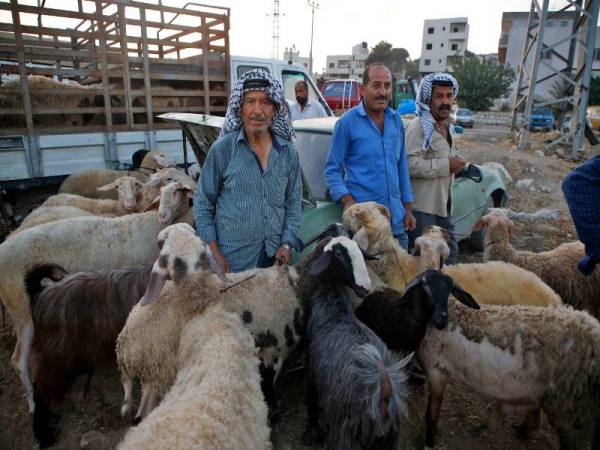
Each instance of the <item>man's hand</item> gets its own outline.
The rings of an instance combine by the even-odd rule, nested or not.
[[[291,249],[289,245],[287,244],[283,244],[283,245],[279,247],[275,255],[275,261],[281,266],[286,264],[290,261],[291,255]]]
[[[466,163],[466,161],[461,158],[457,157],[449,157],[449,168],[451,173],[456,175],[457,174],[465,167]]]
[[[230,266],[228,262],[220,251],[216,242],[217,241],[212,241],[209,245],[212,255],[215,260],[222,268],[225,273],[231,272],[230,271]]]
[[[355,199],[349,194],[342,196],[340,200],[343,206],[343,210],[345,210],[356,203]]]
[[[405,215],[404,221],[405,223],[405,229],[409,231],[414,231],[416,228],[416,219],[412,212],[412,210],[406,210]]]

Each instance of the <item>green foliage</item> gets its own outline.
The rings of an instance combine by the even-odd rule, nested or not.
[[[592,106],[599,105],[600,105],[600,77],[593,77],[591,78],[590,87],[590,93],[588,105]]]
[[[414,60],[409,60],[406,67],[406,78],[410,77],[415,78],[419,77],[420,74],[419,69],[419,58],[418,58]]]
[[[457,57],[452,60],[453,75],[457,79],[459,86],[459,91],[458,100],[460,105],[476,111],[481,111],[488,110],[493,104],[493,100],[506,95],[511,84],[515,77],[513,70],[509,67],[505,67],[489,61],[482,61],[471,55],[461,57]]]
[[[403,48],[392,48],[392,44],[385,41],[380,41],[376,46],[372,48],[365,62],[365,66],[374,62],[382,62],[394,73],[398,73],[405,69],[407,65],[407,61],[409,57],[409,54],[407,50]]]

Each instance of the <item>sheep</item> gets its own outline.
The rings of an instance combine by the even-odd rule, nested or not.
[[[561,449],[573,449],[590,448],[582,440],[591,440],[594,417],[600,413],[600,323],[586,312],[574,310],[569,306],[558,308],[540,308],[520,305],[506,306],[487,305],[478,312],[452,302],[448,304],[448,326],[441,330],[429,327],[421,344],[418,354],[428,378],[430,392],[426,416],[426,447],[433,448],[435,441],[436,429],[445,387],[450,380],[458,381],[474,392],[498,402],[521,408],[530,413],[522,427],[526,430],[539,425],[539,410],[543,409],[552,425],[559,434]]]
[[[0,299],[11,316],[17,337],[17,342],[12,361],[26,389],[27,399],[30,412],[34,409],[33,394],[26,361],[33,332],[25,283],[25,275],[39,264],[56,264],[70,273],[81,271],[108,269],[144,263],[155,259],[157,250],[153,243],[161,229],[173,222],[193,223],[193,217],[189,207],[189,199],[193,194],[192,189],[179,183],[172,183],[162,188],[158,213],[154,211],[115,218],[91,217],[80,217],[62,220],[30,228],[0,244],[0,292]]]
[[[21,223],[18,228],[14,229],[5,239],[9,239],[18,233],[35,226],[68,218],[88,216],[95,216],[92,212],[82,210],[73,206],[40,206],[32,211]],[[113,217],[113,215],[107,215],[104,217]]]
[[[444,266],[443,272],[450,276],[476,298],[479,303],[507,305],[518,304],[526,304],[534,306],[562,306],[561,298],[548,286],[534,274],[514,265],[501,262],[489,262],[484,264],[459,264],[451,266]],[[370,268],[391,288],[402,291],[409,281],[423,270],[421,258],[410,255],[400,247],[396,239],[392,236],[389,219],[390,215],[386,208],[373,202],[354,204],[344,211],[343,218],[345,225],[355,233],[354,238],[362,248],[373,254],[382,253],[381,259],[370,263]],[[439,268],[439,264],[428,268]]]
[[[143,185],[140,181],[133,177],[125,176],[119,178],[113,182],[99,188],[98,191],[108,191],[114,189],[118,191],[119,200],[90,198],[74,194],[70,194],[62,193],[51,196],[41,206],[73,206],[98,215],[102,215],[111,214],[116,216],[120,216],[136,212],[137,208],[137,203],[136,198],[139,190]]]
[[[26,284],[31,306],[32,318],[35,332],[31,347],[29,363],[34,384],[35,409],[33,419],[34,433],[42,449],[56,442],[53,429],[49,422],[51,404],[62,402],[66,391],[74,384],[76,376],[87,376],[87,383],[95,369],[116,365],[115,342],[118,334],[122,328],[133,305],[139,301],[147,286],[152,265],[148,263],[115,270],[104,270],[71,274],[48,286],[43,277],[49,272],[57,273],[64,269],[54,265],[37,267],[26,276]]]
[[[322,253],[311,263],[308,274],[319,278],[321,285],[314,293],[307,307],[306,343],[307,353],[306,359],[308,392],[307,396],[309,423],[305,436],[307,440],[319,435],[319,410],[321,422],[327,429],[327,448],[359,449],[364,448],[397,448],[401,417],[407,415],[405,400],[406,396],[405,383],[407,378],[405,367],[412,356],[401,359],[389,352],[381,340],[367,327],[357,320],[351,301],[345,291],[344,285],[350,287],[360,296],[364,296],[371,287],[365,263],[357,244],[343,235],[325,241]]]
[[[75,113],[43,115],[37,115],[35,111],[46,108],[50,105],[58,109],[72,110],[77,108],[94,97],[94,93],[89,88],[74,81],[57,81],[48,77],[37,75],[29,75],[26,80],[29,86],[31,107],[34,111],[34,121],[38,125],[49,126],[53,125],[62,126],[67,125],[80,126],[84,124],[83,115]],[[21,82],[18,78],[5,82],[0,89],[0,108],[23,108],[21,89]],[[7,125],[24,126],[24,119],[13,120],[9,119],[1,121]],[[58,93],[54,94],[40,91],[49,89],[70,90],[73,94]]]
[[[584,276],[577,268],[578,261],[585,256],[585,247],[580,241],[565,243],[549,251],[538,253],[516,250],[510,243],[510,239],[514,237],[515,229],[513,222],[499,209],[490,209],[487,215],[481,217],[481,224],[487,229],[485,241],[484,261],[497,260],[516,265],[533,272],[558,293],[564,302],[572,305],[576,308],[586,310],[596,317],[600,318],[600,268],[596,269],[591,276]]]
[[[175,355],[182,328],[190,319],[202,311],[205,298],[216,299],[229,312],[236,313],[253,335],[260,350],[259,355],[265,376],[270,376],[263,383],[269,402],[272,403],[272,383],[278,378],[284,359],[298,342],[302,333],[302,315],[296,295],[295,286],[298,281],[298,274],[294,268],[287,266],[277,266],[266,269],[254,269],[243,272],[227,274],[227,281],[207,271],[209,265],[197,263],[201,259],[193,253],[210,254],[205,245],[198,247],[200,239],[188,232],[187,244],[173,243],[175,239],[183,241],[181,226],[179,232],[172,236],[173,228],[164,229],[158,236],[161,252],[157,263],[169,269],[163,272],[161,283],[151,283],[146,297],[134,308],[117,340],[117,359],[123,377],[124,399],[121,412],[124,416],[130,412],[132,400],[131,393],[133,378],[138,377],[145,389],[135,420],[139,421],[147,415],[158,397],[163,397],[174,381],[176,373]],[[175,279],[180,278],[186,273],[190,279],[190,292],[185,292],[175,286]],[[174,279],[173,283],[167,282],[161,292],[163,281],[167,279],[167,275]],[[158,338],[148,340],[149,334]]]
[[[257,354],[253,338],[241,322],[239,315],[225,311],[219,303],[207,308],[203,314],[189,320],[182,330],[177,353],[177,375],[173,385],[159,406],[140,424],[128,432],[117,448],[121,450],[136,449],[196,448],[201,449],[270,449],[269,430],[267,422],[267,408],[261,393]]]
[[[147,181],[149,175],[161,168],[171,167],[175,165],[174,160],[167,154],[160,150],[156,149],[145,155],[138,170],[133,171],[129,171],[102,169],[92,169],[72,174],[65,179],[58,190],[59,193],[77,194],[85,197],[109,199],[117,199],[117,192],[109,191],[98,191],[97,188],[101,187],[113,182],[118,178],[124,175],[131,176],[136,178],[143,182]]]
[[[178,181],[184,184],[186,184],[195,188],[196,182],[193,178],[178,169],[172,168],[164,168],[156,171],[154,174],[150,175],[148,180],[144,184],[138,194],[136,199],[137,205],[139,211],[144,211],[149,207],[160,191],[160,186],[169,183]]]

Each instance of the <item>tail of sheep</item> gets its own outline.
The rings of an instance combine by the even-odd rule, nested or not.
[[[406,403],[407,393],[406,383],[408,378],[407,366],[413,354],[404,357],[391,352],[386,348],[379,349],[372,344],[363,344],[354,351],[354,375],[361,380],[364,387],[364,396],[360,399],[362,411],[366,411],[374,426],[377,434],[384,433],[386,418],[382,416],[379,408],[383,385],[387,378],[391,387],[391,394],[389,399],[388,416],[393,421],[409,416]]]

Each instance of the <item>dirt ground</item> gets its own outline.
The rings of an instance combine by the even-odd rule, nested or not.
[[[508,187],[510,199],[507,206],[514,211],[533,212],[546,207],[559,212],[558,219],[532,222],[516,222],[519,233],[514,245],[518,248],[540,251],[552,248],[560,243],[576,239],[576,234],[560,189],[560,183],[566,173],[577,164],[555,156],[542,156],[534,152],[543,146],[543,136],[536,135],[531,149],[518,153],[505,127],[483,131],[477,129],[468,131],[460,137],[457,143],[463,155],[471,161],[478,163],[496,161],[505,165],[515,181]],[[502,429],[492,430],[484,424],[493,409],[492,403],[475,395],[459,385],[451,385],[447,391],[442,408],[437,449],[453,450],[498,449],[523,449],[542,450],[559,448],[557,436],[544,419],[542,428],[526,441],[515,438],[510,425],[518,421],[516,417],[506,417]],[[119,414],[122,393],[117,370],[113,369],[98,374],[93,378],[87,398],[83,404],[75,405],[66,402],[56,411],[61,415],[59,443],[52,448],[70,450],[82,448],[102,450],[115,447],[129,426],[129,420],[122,419]],[[36,448],[22,389],[10,364],[10,358],[15,342],[8,317],[6,323],[0,330],[0,450],[25,449]],[[280,420],[273,428],[272,439],[275,449],[304,449],[301,439],[306,422],[301,363],[298,359],[287,364],[289,371],[283,374],[278,383]],[[410,417],[403,426],[403,449],[423,448],[423,418],[426,406],[427,387],[411,384],[409,396]],[[461,261],[481,261],[482,253],[462,253]],[[516,188],[516,181],[531,178],[532,184],[526,188]],[[587,149],[583,157],[588,157],[593,153],[593,149]]]

